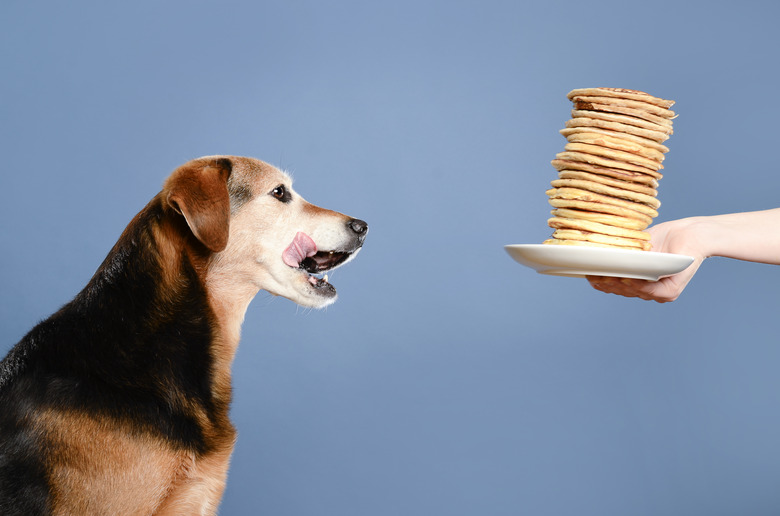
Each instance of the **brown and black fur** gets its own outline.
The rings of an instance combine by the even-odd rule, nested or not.
[[[227,416],[231,398],[229,363],[223,348],[230,339],[211,300],[204,277],[211,256],[226,247],[230,216],[256,194],[241,177],[231,177],[233,162],[230,158],[214,158],[182,166],[167,182],[164,189],[133,219],[88,284],[73,300],[31,330],[0,363],[0,512],[3,516],[51,514],[215,514],[221,496],[236,433]]]

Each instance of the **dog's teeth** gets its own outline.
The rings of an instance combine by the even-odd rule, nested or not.
[[[326,282],[328,282],[328,276],[326,273],[323,277],[323,281]]]

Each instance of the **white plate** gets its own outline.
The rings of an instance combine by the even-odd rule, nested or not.
[[[689,256],[647,251],[637,251],[594,247],[538,244],[505,245],[505,249],[514,260],[537,271],[542,274],[577,277],[589,275],[634,278],[655,281],[662,277],[678,273],[688,267],[695,259]]]

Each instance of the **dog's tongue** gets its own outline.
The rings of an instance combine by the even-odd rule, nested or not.
[[[282,256],[285,264],[292,267],[299,267],[301,262],[307,257],[313,256],[317,251],[317,247],[313,239],[303,232],[298,232],[292,242],[284,251]]]

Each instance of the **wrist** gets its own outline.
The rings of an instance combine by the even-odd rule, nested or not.
[[[706,216],[696,216],[682,219],[683,226],[681,230],[683,240],[687,249],[687,254],[703,260],[718,255],[720,242],[723,236],[719,232],[719,225],[717,221],[714,217]]]
[[[774,233],[774,224],[771,231],[767,231],[767,222],[765,213],[759,212],[747,212],[699,217],[695,217],[690,230],[690,238],[696,241],[699,248],[705,257],[714,256],[751,261],[762,261],[776,264],[776,260],[771,260],[772,249],[778,246],[769,243],[766,235]]]

